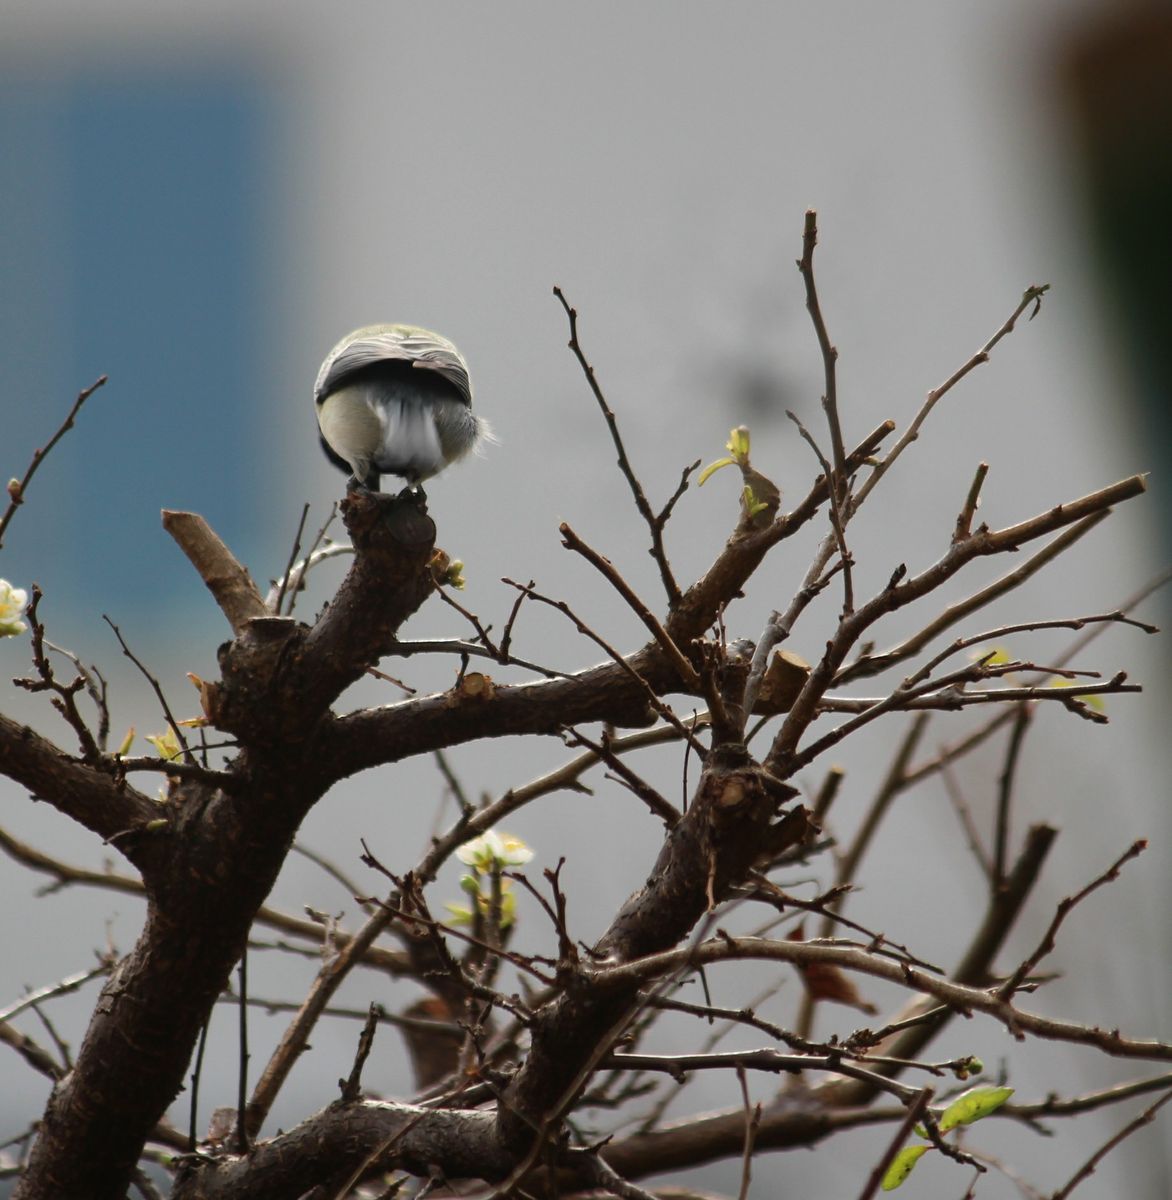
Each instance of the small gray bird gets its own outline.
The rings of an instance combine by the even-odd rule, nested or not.
[[[486,421],[472,414],[472,390],[466,362],[451,340],[423,328],[401,324],[384,324],[362,327],[340,340],[325,358],[313,389],[322,446],[328,458],[341,469],[351,471],[351,483],[377,492],[382,474],[399,476],[420,493],[419,484],[470,452],[480,440],[492,437]]]

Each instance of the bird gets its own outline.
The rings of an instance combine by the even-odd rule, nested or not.
[[[347,486],[379,492],[382,475],[398,476],[407,482],[403,493],[423,497],[421,484],[492,437],[488,422],[472,413],[472,388],[466,361],[451,340],[430,330],[407,324],[372,324],[350,332],[335,345],[323,361],[313,390],[321,444],[331,463],[350,474]]]

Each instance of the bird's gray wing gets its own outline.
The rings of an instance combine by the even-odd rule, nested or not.
[[[419,327],[400,325],[370,326],[350,334],[335,346],[322,365],[314,389],[315,400],[320,400],[331,392],[349,375],[373,364],[390,361],[407,361],[417,368],[436,371],[453,386],[468,405],[472,403],[472,390],[466,363],[456,347],[446,338]]]

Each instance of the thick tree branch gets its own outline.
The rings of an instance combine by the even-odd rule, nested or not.
[[[127,836],[141,833],[149,823],[163,815],[160,805],[114,777],[114,773],[80,763],[33,730],[0,714],[0,772],[24,787],[33,795],[90,830],[117,848],[138,866],[143,858],[141,839]]]

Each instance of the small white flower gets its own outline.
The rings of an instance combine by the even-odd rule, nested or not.
[[[522,866],[532,859],[533,851],[519,838],[492,829],[464,844],[457,849],[456,854],[460,861],[482,873],[487,873],[510,866]]]
[[[27,602],[27,592],[23,589],[13,587],[8,581],[0,579],[0,637],[19,635],[28,629],[27,623],[20,619]]]

